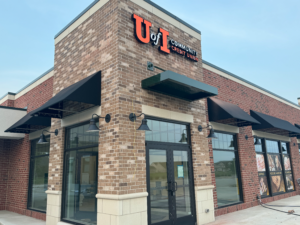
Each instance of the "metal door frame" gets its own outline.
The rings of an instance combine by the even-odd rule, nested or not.
[[[175,224],[182,225],[191,225],[197,223],[196,208],[195,201],[194,178],[193,169],[192,152],[190,147],[188,144],[184,144],[168,143],[160,142],[146,141],[146,158],[147,186],[148,198],[147,196],[148,214],[148,224],[151,225],[151,220],[150,187],[150,182],[149,153],[149,149],[159,149],[166,150],[167,164],[167,173],[168,182],[170,179],[170,175],[174,176],[174,167],[170,168],[170,162],[174,162],[173,155],[173,151],[186,151],[188,155],[189,164],[189,168],[190,190],[191,203],[192,219],[190,218],[184,217],[174,220],[173,221],[171,217],[168,221],[159,222],[154,225],[171,225]],[[169,192],[168,197],[169,195],[169,212],[172,213],[172,199]],[[176,215],[176,199],[177,198],[173,198],[173,202],[175,200],[175,217]],[[174,178],[173,176],[173,180],[175,180]]]

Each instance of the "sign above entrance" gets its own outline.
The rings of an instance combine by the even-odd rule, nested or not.
[[[144,44],[148,44],[148,43],[152,42],[152,44],[156,46],[160,42],[159,50],[169,55],[171,51],[178,54],[183,56],[193,61],[197,62],[199,61],[197,52],[194,50],[172,39],[169,42],[170,46],[172,47],[168,48],[168,41],[169,33],[169,32],[161,28],[158,29],[158,33],[157,34],[151,31],[152,23],[133,13],[132,17],[135,22],[135,35],[138,41],[139,41]]]

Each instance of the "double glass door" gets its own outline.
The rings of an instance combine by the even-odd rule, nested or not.
[[[194,225],[196,221],[195,213],[192,174],[192,167],[190,157],[190,148],[186,145],[151,143],[147,142],[147,163],[148,189],[149,197],[148,195],[149,224],[162,225]]]

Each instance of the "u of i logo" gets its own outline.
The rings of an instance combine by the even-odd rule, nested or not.
[[[161,51],[165,53],[170,54],[170,49],[171,51],[186,57],[191,60],[197,62],[198,62],[197,53],[197,52],[178,42],[170,39],[170,43],[171,47],[169,50],[168,46],[168,42],[169,32],[159,27],[158,34],[153,33],[149,33],[151,32],[152,23],[133,13],[132,17],[135,22],[135,35],[138,41],[139,41],[144,44],[148,44],[152,41],[153,45],[158,45],[159,41],[161,42],[159,49]],[[144,30],[144,32],[141,31]]]
[[[153,33],[150,34],[150,30],[152,26],[152,23],[140,17],[135,14],[132,15],[134,16],[132,16],[135,21],[135,35],[138,40],[142,43],[147,44],[152,40],[154,45],[157,45],[159,41],[160,37],[161,39],[161,45],[159,48],[159,50],[168,54],[170,53],[170,50],[168,48],[168,40],[169,32],[161,28],[159,28],[159,33],[156,35]],[[144,36],[142,33],[142,26],[144,26]]]

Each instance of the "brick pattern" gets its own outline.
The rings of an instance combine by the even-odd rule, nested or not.
[[[51,98],[52,98],[53,90],[53,77],[51,77],[45,81],[34,88],[28,92],[16,99],[14,103],[14,107],[19,108],[23,108],[27,107],[27,111],[30,112],[36,109],[44,104]]]
[[[14,100],[7,100],[1,104],[1,106],[14,107]]]
[[[0,139],[0,181],[0,210],[5,210],[6,198],[7,185],[8,175],[8,163],[9,145],[10,141],[8,140],[6,140]]]
[[[39,219],[46,220],[46,214],[33,211],[27,209],[27,201],[29,178],[30,156],[31,147],[30,146],[29,135],[25,135],[25,138],[20,140],[0,140],[0,177],[1,181],[0,188],[0,210],[7,210]],[[31,90],[14,101],[12,106],[19,108],[23,108],[27,106],[29,112],[41,106],[52,97],[53,89],[53,78],[49,78],[44,82]]]
[[[206,69],[203,69],[204,78],[204,82],[218,88],[220,94],[215,98],[237,105],[249,114],[251,109],[252,110],[260,112],[288,121],[293,124],[300,122],[300,111],[294,108],[276,100],[226,78]],[[254,141],[252,137],[245,141],[245,135],[252,136],[252,130],[251,126],[246,127],[240,128],[240,132],[237,136],[238,142],[238,149],[242,182],[244,203],[237,205],[218,209],[216,188],[214,191],[214,201],[216,210],[215,215],[217,216],[258,205],[256,197],[259,192],[258,174],[257,170],[255,149],[253,145]],[[296,138],[291,139],[290,149],[293,168],[294,180],[296,191],[278,196],[266,198],[262,201],[269,202],[296,195],[300,193],[299,185],[297,185],[296,179],[300,177],[300,157]],[[215,181],[214,168],[212,149],[212,145],[210,143],[210,160],[212,172],[212,183],[216,185]]]
[[[205,101],[188,102],[141,89],[141,80],[159,73],[160,71],[151,72],[147,70],[147,61],[152,61],[155,65],[167,70],[171,70],[199,81],[203,81],[201,56],[198,64],[174,53],[167,55],[158,51],[158,47],[154,47],[150,44],[144,45],[138,42],[134,36],[134,23],[131,18],[133,12],[153,23],[152,30],[156,31],[160,27],[170,32],[170,37],[196,50],[201,55],[201,46],[200,41],[166,22],[128,0],[111,0],[55,46],[54,90],[54,94],[74,83],[98,71],[102,71],[101,95],[102,101],[102,115],[110,113],[113,121],[109,124],[104,124],[104,120],[100,120],[99,157],[99,173],[98,193],[105,194],[127,194],[147,191],[146,189],[145,133],[136,131],[141,121],[140,117],[136,123],[129,122],[128,115],[132,112],[141,113],[142,105],[146,105],[193,115],[195,119],[191,127],[193,155],[193,162],[196,186],[207,185],[211,184],[210,166],[206,135],[206,131],[199,133],[197,129],[198,125],[206,125],[205,111],[206,111]],[[64,141],[62,136],[51,139],[50,164],[50,169],[53,173],[49,181],[49,190],[61,190]],[[61,129],[60,123],[53,120],[52,129]]]

